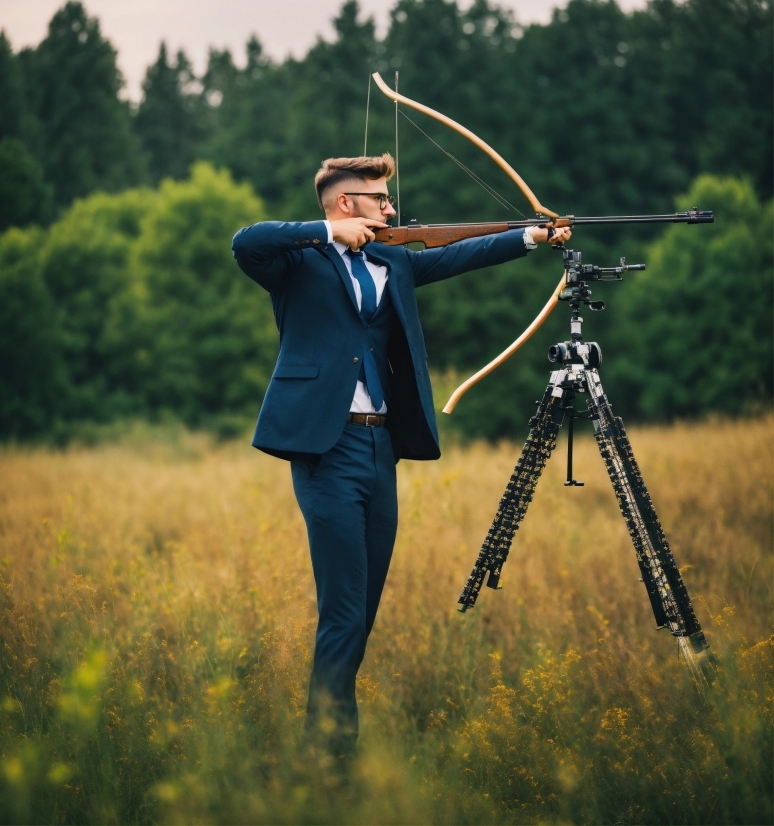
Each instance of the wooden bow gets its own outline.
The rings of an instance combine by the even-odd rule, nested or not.
[[[439,121],[470,140],[494,161],[520,189],[538,215],[557,219],[561,216],[542,205],[536,196],[521,177],[504,158],[483,140],[466,128],[452,119],[431,108],[410,99],[391,89],[377,71],[372,76],[379,89],[389,98],[396,102],[417,110]],[[467,391],[511,356],[534,334],[558,303],[558,296],[565,284],[565,273],[549,300],[538,315],[525,331],[504,351],[484,367],[460,385],[450,397],[443,409],[444,413],[450,414],[459,400]]]

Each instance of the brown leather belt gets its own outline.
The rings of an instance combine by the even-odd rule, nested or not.
[[[386,414],[364,413],[349,413],[347,419],[347,423],[373,427],[380,427],[385,425],[387,418]]]

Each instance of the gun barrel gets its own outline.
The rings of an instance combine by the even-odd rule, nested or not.
[[[714,213],[710,210],[700,211],[696,209],[689,210],[691,211],[666,214],[616,216],[605,216],[573,217],[572,225],[632,224],[647,223],[683,223],[694,224],[714,222]]]

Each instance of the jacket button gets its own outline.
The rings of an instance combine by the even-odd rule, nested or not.
[[[353,363],[357,364],[359,361],[358,357],[354,357],[353,359]]]
[[[372,346],[370,349],[370,352],[373,352],[374,350],[374,349]]]
[[[316,238],[311,242],[314,244],[319,244],[320,242],[320,240]]]

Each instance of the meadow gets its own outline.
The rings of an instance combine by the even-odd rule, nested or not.
[[[517,444],[448,446],[440,462],[399,464],[400,526],[393,564],[359,680],[361,747],[349,777],[303,742],[303,717],[315,622],[314,590],[303,522],[295,504],[287,465],[251,449],[247,440],[219,443],[185,432],[135,430],[117,443],[61,449],[4,448],[0,456],[0,819],[5,823],[772,823],[774,651],[771,623],[774,418],[764,418],[629,429],[634,450],[718,664],[717,683],[703,698],[678,657],[675,639],[656,629],[631,545],[594,441],[588,434],[577,439],[575,469],[585,488],[564,488],[564,441],[550,462],[504,570],[503,591],[484,590],[474,611],[461,615],[455,605],[521,447]]]

